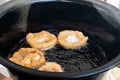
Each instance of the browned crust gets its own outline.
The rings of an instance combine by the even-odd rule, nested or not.
[[[36,48],[40,50],[45,50],[51,48],[55,46],[57,42],[57,37],[55,35],[43,30],[43,31],[36,33],[28,33],[26,37],[26,40],[31,47]],[[47,37],[50,39],[44,42],[40,43],[38,43],[39,38],[40,39]]]
[[[65,31],[61,31],[58,35],[58,43],[63,47],[69,49],[74,49],[79,47],[85,44],[86,44],[86,43],[88,39],[88,37],[85,37],[82,32],[78,31],[68,30],[63,30]],[[77,36],[77,38],[81,39],[77,42],[72,43],[68,42],[65,40],[68,35],[73,35]]]
[[[21,48],[16,52],[15,52],[11,58],[9,60],[16,63],[17,64],[27,67],[31,68],[42,65],[43,64],[46,62],[44,55],[42,52],[36,49],[32,48]],[[40,57],[40,59],[34,61],[32,58],[35,58],[33,56],[34,54],[38,54]],[[31,63],[29,64],[25,64],[25,60],[27,59],[30,58],[31,59]]]

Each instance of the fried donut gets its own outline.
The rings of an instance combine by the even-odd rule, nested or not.
[[[63,72],[63,71],[60,65],[54,62],[46,62],[45,65],[41,66],[39,69],[39,70],[49,72]]]
[[[26,40],[31,47],[36,48],[40,50],[46,50],[50,49],[56,45],[57,41],[57,37],[55,35],[43,30],[43,31],[36,33],[28,33],[26,37]]]
[[[78,31],[70,30],[63,30],[65,31],[61,31],[58,35],[58,43],[63,47],[67,49],[75,49],[84,45],[84,43],[85,45],[88,39],[88,37],[85,37],[82,32]]]
[[[15,63],[26,67],[33,68],[37,66],[39,66],[45,63],[46,60],[45,59],[44,54],[40,51],[36,49],[32,48],[21,48],[16,52],[15,52],[11,58],[9,58],[10,61],[15,62]]]

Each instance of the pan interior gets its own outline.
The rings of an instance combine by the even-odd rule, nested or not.
[[[45,57],[48,62],[55,62],[61,65],[65,73],[66,72],[70,72],[83,71],[88,70],[99,67],[100,66],[104,65],[107,61],[105,52],[102,49],[102,48],[93,41],[90,39],[89,39],[86,45],[81,47],[82,48],[74,49],[66,49],[62,48],[58,43],[54,48],[44,51],[43,53],[45,54]],[[30,47],[27,43],[25,39],[26,38],[22,39],[10,50],[10,52],[8,56],[8,60],[9,58],[10,57],[11,57],[14,52],[21,48],[25,48]],[[51,29],[52,30],[46,30],[49,31],[49,32],[54,34],[56,35],[60,32],[59,30],[55,30]],[[37,69],[36,67],[38,66],[36,66],[35,69]]]

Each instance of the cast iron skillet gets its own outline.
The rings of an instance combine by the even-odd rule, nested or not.
[[[120,11],[114,7],[106,3],[100,1],[92,0],[53,0],[49,1],[33,0],[27,1],[29,0],[21,0],[19,1],[11,1],[5,4],[0,7],[0,18],[1,16],[0,23],[0,37],[1,35],[0,42],[0,48],[1,46],[0,53],[0,63],[6,66],[11,70],[15,72],[20,76],[20,75],[28,78],[34,77],[34,79],[46,79],[44,78],[50,79],[57,78],[61,79],[62,78],[67,79],[74,78],[78,78],[82,80],[89,79],[90,79],[94,80],[90,77],[93,77],[99,73],[103,72],[110,69],[114,67],[120,63],[120,53],[119,55],[120,49],[120,20],[119,15],[120,17]],[[7,59],[8,54],[10,50],[14,45],[17,42],[22,38],[29,32],[33,32],[38,31],[45,29],[57,29],[61,30],[68,29],[73,29],[78,30],[78,29],[86,31],[87,35],[98,44],[101,46],[104,51],[105,51],[108,62],[105,64],[101,66],[94,69],[84,71],[80,72],[69,72],[58,73],[42,72],[35,70],[34,70],[19,66],[11,62]]]

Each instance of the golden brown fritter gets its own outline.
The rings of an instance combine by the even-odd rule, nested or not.
[[[16,52],[15,52],[11,58],[9,60],[16,63],[17,64],[21,65],[26,67],[33,68],[37,66],[39,66],[45,63],[46,60],[45,59],[44,54],[40,51],[36,49],[32,48],[21,48]]]
[[[63,71],[60,65],[54,62],[46,62],[45,65],[41,66],[39,69],[39,70],[49,72],[63,72]]]
[[[75,49],[84,45],[84,43],[85,45],[88,39],[88,37],[85,37],[82,32],[78,31],[70,30],[63,30],[65,31],[61,31],[58,35],[58,43],[63,47],[67,49]]]
[[[47,50],[55,46],[57,42],[57,37],[55,35],[43,30],[43,31],[36,33],[28,33],[26,37],[26,40],[31,47],[36,48],[40,50]]]

